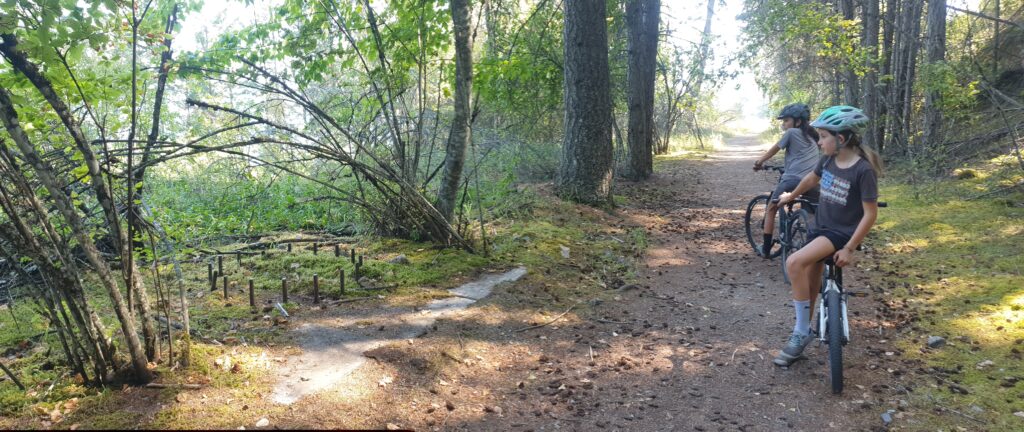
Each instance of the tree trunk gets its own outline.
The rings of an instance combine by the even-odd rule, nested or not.
[[[878,53],[880,0],[866,0],[863,6],[864,16],[864,37],[862,41],[862,45],[866,52],[869,60],[868,70],[864,77],[863,93],[864,109],[871,121],[865,136],[867,145],[877,148],[881,140],[882,124],[879,111],[879,94],[877,86],[878,68],[880,63]]]
[[[892,61],[893,57],[896,14],[899,0],[885,0],[885,18],[883,27],[881,70],[881,75],[889,78],[880,85],[876,93],[879,97],[879,111],[876,121],[878,128],[878,136],[875,144],[879,152],[884,151],[887,132],[890,104],[887,96],[892,90]]]
[[[999,77],[999,61],[1000,53],[999,49],[1000,41],[1000,23],[999,19],[1001,18],[1001,4],[1000,0],[995,0],[995,4],[994,17],[997,19],[992,23],[994,24],[993,45],[993,60],[992,71],[993,77]]]
[[[472,83],[473,76],[469,10],[468,0],[451,0],[450,6],[453,23],[456,75],[455,80],[454,117],[447,142],[443,173],[437,200],[437,209],[447,221],[452,221],[467,149],[472,139],[471,121],[470,123]]]
[[[929,65],[935,66],[945,61],[946,39],[946,0],[930,0],[928,7],[926,43],[926,60]],[[936,149],[942,140],[942,113],[939,106],[942,95],[938,90],[930,90],[926,92],[924,111],[924,117],[922,151],[928,151]]]
[[[148,359],[138,338],[134,320],[128,309],[117,284],[110,272],[108,265],[102,258],[91,238],[90,232],[72,204],[71,200],[54,175],[54,170],[44,161],[31,143],[21,127],[8,92],[5,88],[0,87],[0,119],[25,159],[33,168],[39,180],[46,188],[58,210],[65,219],[72,233],[82,248],[88,260],[95,270],[102,284],[107,290],[122,330],[135,371],[136,378],[142,382],[150,382],[153,377],[148,367]],[[94,166],[98,171],[98,163]]]
[[[913,128],[913,100],[914,96],[913,85],[916,76],[917,58],[920,45],[921,23],[921,16],[925,0],[913,0],[910,12],[907,16],[909,22],[907,26],[909,30],[905,56],[906,70],[904,79],[903,90],[902,126],[903,130],[902,135],[905,146],[905,152],[908,156],[913,157],[913,146],[910,139]]]
[[[628,117],[627,136],[629,158],[627,176],[633,180],[648,179],[653,172],[654,87],[656,75],[657,49],[660,8],[660,0],[627,0],[626,5],[626,18],[628,30],[628,45],[627,94]]]
[[[859,104],[859,89],[858,78],[855,72],[852,68],[848,66],[844,68],[843,76],[844,86],[844,104],[858,106]],[[853,0],[840,0],[840,9],[845,20],[853,20],[855,16],[855,9]]]
[[[592,205],[605,206],[611,204],[612,166],[611,105],[606,18],[606,3],[602,1],[578,0],[565,0],[564,5],[564,77],[565,135],[556,186],[557,194],[564,199]]]

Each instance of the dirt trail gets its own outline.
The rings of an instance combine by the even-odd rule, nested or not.
[[[631,218],[644,221],[651,233],[651,247],[647,253],[645,275],[651,293],[624,303],[630,317],[638,317],[663,330],[648,333],[640,340],[622,345],[624,352],[640,353],[663,365],[664,372],[632,378],[628,384],[654,401],[641,411],[609,410],[602,414],[608,424],[626,429],[649,430],[815,430],[819,429],[868,430],[883,426],[880,416],[888,407],[872,400],[873,385],[887,380],[870,369],[867,353],[878,337],[872,322],[857,319],[875,306],[869,298],[852,298],[853,342],[847,349],[847,389],[842,396],[831,395],[826,378],[827,347],[813,344],[807,350],[808,359],[783,370],[770,362],[792,329],[793,319],[789,288],[782,281],[779,259],[767,261],[753,255],[744,235],[742,220],[745,206],[753,196],[767,191],[774,185],[749,167],[763,149],[752,136],[729,139],[724,147],[702,162],[688,162],[661,172],[644,189],[668,189],[676,198],[644,208],[625,209]],[[847,284],[866,292],[852,271]]]
[[[304,397],[271,420],[279,427],[382,427],[392,425],[426,431],[475,430],[552,431],[632,430],[763,431],[786,430],[874,430],[882,427],[881,413],[892,407],[899,367],[887,359],[890,350],[876,330],[874,297],[857,278],[859,271],[848,272],[848,285],[871,296],[851,299],[853,343],[847,347],[847,392],[833,396],[826,380],[826,347],[810,346],[807,359],[783,370],[770,363],[792,329],[792,309],[788,287],[783,283],[778,260],[766,261],[752,254],[741,223],[748,199],[773,187],[771,180],[749,170],[760,149],[754,137],[731,138],[722,149],[703,160],[665,161],[649,182],[618,185],[619,193],[629,196],[629,204],[612,215],[603,214],[609,225],[647,227],[650,247],[641,262],[640,287],[607,294],[605,299],[578,298],[584,305],[548,326],[526,329],[538,302],[519,302],[544,293],[544,274],[496,288],[491,295],[456,315],[437,320],[423,336],[378,348],[366,354],[371,359],[328,390]],[[367,309],[379,318],[386,311]],[[376,385],[385,376],[390,385]]]

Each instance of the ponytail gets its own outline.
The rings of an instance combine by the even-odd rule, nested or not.
[[[858,135],[851,130],[838,132],[845,138],[845,146],[848,146],[856,150],[860,156],[868,161],[871,165],[877,176],[879,177],[883,176],[884,164],[878,152],[868,146],[861,143]]]
[[[811,127],[806,119],[801,118],[799,120],[801,123],[799,127],[806,137],[810,139],[815,143],[821,138],[815,128]]]

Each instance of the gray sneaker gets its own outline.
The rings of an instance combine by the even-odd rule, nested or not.
[[[810,335],[801,335],[793,333],[788,340],[787,344],[773,361],[775,365],[783,367],[789,366],[801,358],[804,349],[814,338]]]

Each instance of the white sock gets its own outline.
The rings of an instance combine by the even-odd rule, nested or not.
[[[795,313],[796,321],[793,332],[805,336],[809,334],[810,320],[810,301],[808,300],[800,301],[794,300],[793,303]]]

